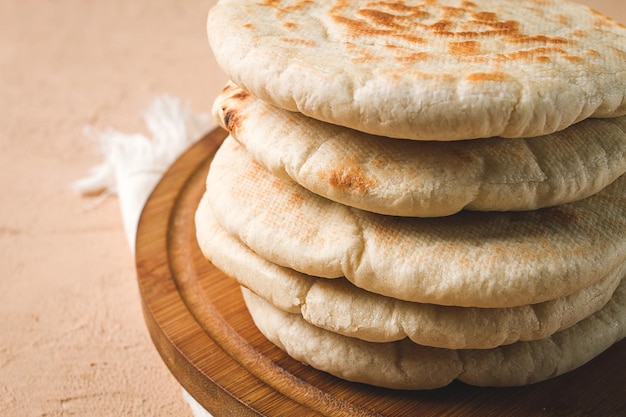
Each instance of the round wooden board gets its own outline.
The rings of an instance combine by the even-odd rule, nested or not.
[[[243,303],[238,285],[202,257],[195,239],[194,212],[204,190],[206,174],[213,155],[227,133],[218,129],[211,132],[184,154],[168,171],[147,202],[139,223],[136,250],[138,280],[146,323],[155,346],[173,374],[187,391],[215,417],[256,415],[267,416],[323,415],[330,416],[487,416],[611,416],[626,415],[626,340],[620,342],[586,365],[572,372],[542,383],[517,388],[478,388],[455,382],[444,388],[428,391],[396,391],[347,382],[304,365],[292,359],[264,338],[255,327]]]

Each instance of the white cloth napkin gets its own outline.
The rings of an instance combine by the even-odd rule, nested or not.
[[[90,175],[73,183],[72,187],[78,192],[84,195],[99,195],[96,204],[102,199],[112,195],[118,196],[125,232],[132,250],[134,250],[138,219],[149,195],[170,165],[211,127],[211,120],[208,115],[192,113],[188,106],[183,104],[179,99],[168,96],[160,96],[155,99],[144,114],[144,121],[150,133],[150,137],[140,134],[127,134],[112,129],[97,131],[90,127],[85,129],[85,133],[98,147],[103,159],[102,163],[92,168]]]
[[[111,129],[99,131],[87,127],[85,134],[94,141],[100,152],[103,159],[102,163],[92,168],[90,175],[73,183],[72,188],[79,193],[86,196],[97,196],[92,206],[94,207],[109,196],[117,195],[119,201],[124,228],[131,251],[134,252],[138,220],[142,210],[150,194],[170,165],[186,150],[213,126],[209,115],[192,113],[187,105],[183,104],[179,99],[168,96],[160,96],[155,99],[144,114],[144,121],[150,133],[150,137],[140,134],[127,134]],[[195,417],[212,417],[187,391],[183,389],[183,396]]]

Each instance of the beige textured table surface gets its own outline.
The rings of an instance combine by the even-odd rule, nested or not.
[[[141,312],[133,260],[126,240],[116,199],[112,198],[89,210],[90,200],[76,195],[68,185],[87,174],[90,167],[100,162],[95,146],[82,134],[85,125],[101,129],[112,127],[124,132],[146,132],[140,116],[155,96],[167,93],[187,101],[195,112],[208,113],[213,99],[226,80],[213,61],[205,35],[206,13],[215,0],[166,0],[100,1],[73,0],[4,0],[0,2],[0,416],[191,416],[180,388],[159,357],[150,340]],[[622,0],[584,1],[620,21],[626,22],[626,3]]]

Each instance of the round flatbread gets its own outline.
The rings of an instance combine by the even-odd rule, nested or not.
[[[263,258],[307,274],[327,278],[345,277],[358,287],[383,295],[410,301],[448,305],[483,307],[510,307],[541,302],[564,296],[590,286],[626,261],[626,176],[622,177],[592,197],[562,206],[526,212],[462,212],[452,216],[428,219],[386,216],[363,211],[330,201],[308,191],[290,180],[274,176],[252,159],[247,151],[232,138],[227,138],[216,154],[207,177],[207,193],[210,204],[220,224]]]
[[[511,137],[539,136],[563,129],[585,118],[618,116],[626,114],[626,26],[577,3],[559,0],[474,2],[463,0],[348,1],[256,0],[220,0],[208,15],[208,35],[216,60],[229,78],[256,96],[277,106],[328,122],[383,136],[424,140],[454,140],[496,136]]]
[[[588,119],[557,133],[540,137],[512,139],[492,138],[469,141],[435,142],[392,140],[321,122],[298,113],[283,110],[258,99],[230,82],[214,102],[213,113],[216,119],[238,141],[245,146],[255,159],[276,175],[289,177],[312,192],[340,203],[376,213],[404,216],[428,217],[449,215],[464,209],[484,211],[529,210],[571,202],[594,194],[626,172],[626,117],[607,119]]]
[[[332,332],[373,342],[390,342],[408,337],[417,344],[451,349],[486,349],[516,342],[542,339],[571,326],[599,310],[607,303],[626,271],[626,264],[621,266],[597,283],[571,295],[537,304],[517,307],[491,309],[441,306],[403,301],[365,291],[356,287],[344,279],[329,280],[300,273],[265,260],[223,229],[214,217],[205,194],[198,207],[195,219],[197,240],[204,256],[227,275],[283,311],[300,314],[307,322]]]
[[[374,343],[348,337],[324,330],[306,323],[300,315],[284,312],[242,287],[245,302],[257,327],[269,340],[298,361],[347,380],[396,389],[431,389],[444,386],[457,379],[471,385],[484,386],[520,386],[542,381],[570,371],[588,362],[626,336],[626,283],[621,283],[610,302],[601,310],[575,325],[545,339],[529,342],[520,342],[492,349],[468,350],[444,349],[420,346],[407,340],[387,343]]]

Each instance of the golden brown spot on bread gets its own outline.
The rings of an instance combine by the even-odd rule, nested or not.
[[[286,29],[291,30],[293,30],[297,28],[298,26],[296,23],[292,22],[285,22],[283,25]]]
[[[246,29],[254,29],[254,25],[251,23],[247,23],[242,26]]]
[[[440,35],[452,37],[463,38],[469,38],[494,37],[507,33],[500,30],[488,30],[486,31],[464,31],[443,33],[439,33]]]
[[[350,35],[354,37],[366,36],[374,36],[378,35],[401,39],[405,40],[412,43],[425,43],[424,39],[411,33],[403,33],[403,31],[396,28],[392,29],[387,28],[381,29],[374,27],[365,21],[355,19],[351,19],[344,16],[333,16],[333,20],[346,26]]]
[[[281,5],[281,0],[264,0],[258,5],[274,8],[279,16],[281,16],[287,13],[300,10],[314,3],[314,0],[302,0],[295,3],[291,5]]]
[[[450,30],[453,26],[454,25],[451,21],[447,20],[440,20],[430,25],[429,28],[435,32],[446,32]]]
[[[501,21],[485,22],[485,25],[489,27],[500,35],[509,35],[519,33],[519,22],[512,20],[505,21]],[[490,31],[485,31],[488,32]]]
[[[469,41],[453,42],[448,43],[448,52],[453,55],[460,56],[475,55],[480,53],[480,43],[476,41],[470,40]]]
[[[565,38],[557,37],[550,37],[543,35],[525,36],[521,36],[513,36],[508,40],[512,43],[520,44],[531,43],[536,43],[549,44],[560,45],[569,44],[573,42]]]
[[[367,62],[376,60],[381,58],[374,55],[367,49],[359,45],[355,44],[351,42],[345,42],[344,44],[346,48],[356,55],[359,55],[352,58],[352,61],[356,63]]]
[[[224,114],[223,119],[224,125],[229,131],[233,131],[232,130],[231,122],[233,125],[236,117],[236,113],[234,111],[230,110],[229,111],[225,111]],[[227,109],[223,108],[222,108],[223,111]]]
[[[506,60],[533,60],[538,58],[536,57],[543,57],[547,58],[551,55],[564,55],[567,53],[563,49],[554,47],[540,47],[509,53],[502,57]],[[544,58],[541,59],[545,62]]]
[[[244,119],[244,117],[236,111],[231,109],[223,108],[222,109],[224,113],[223,118],[223,125],[229,132],[233,132],[240,127],[241,124]]]
[[[515,35],[518,31],[518,23],[514,21],[466,21],[463,30],[453,30],[455,27],[454,23],[447,20],[441,20],[430,26],[429,29],[433,30],[436,35],[461,38],[472,38],[491,37]],[[471,27],[477,30],[467,30]]]
[[[558,19],[560,24],[566,26],[570,25],[570,18],[567,16],[562,14],[557,16]]]
[[[281,5],[281,0],[263,0],[259,5],[273,7],[279,9],[283,11],[290,11],[299,10],[308,5],[312,4],[315,1],[311,0],[302,0],[294,3],[293,5],[280,7]]]
[[[300,205],[306,200],[303,194],[301,193],[295,192],[291,192],[287,201],[287,205],[291,207]]]
[[[447,7],[442,7],[443,13],[443,18],[445,19],[458,18],[463,16],[466,12],[466,10],[462,8],[453,7],[449,7],[445,6]]]
[[[344,16],[334,15],[331,17],[338,23],[342,24],[347,27],[348,31],[354,36],[364,35],[371,34],[374,32],[371,28],[369,28],[361,21],[355,19],[351,19]]]
[[[391,28],[400,28],[401,26],[395,22],[397,16],[395,15],[376,10],[370,9],[362,9],[358,11],[358,14],[366,18],[372,22],[377,25],[386,27]]]
[[[240,125],[244,117],[228,105],[223,105],[221,109],[223,116],[223,125],[227,130],[231,132],[237,129]],[[246,91],[238,87],[234,83],[230,82],[223,88],[223,93],[225,93],[232,90],[231,94],[227,97],[229,101],[238,101],[243,102],[252,96]]]
[[[380,7],[390,11],[401,13],[407,18],[426,18],[430,16],[429,13],[421,9],[420,6],[409,6],[403,3],[399,2],[385,2],[383,1],[381,2],[370,3],[370,6],[375,7]]]
[[[377,60],[379,61],[383,59],[383,58],[376,56],[370,54],[369,56],[364,56],[352,58],[351,61],[354,63],[361,63],[372,62]]]
[[[302,46],[313,47],[317,45],[315,41],[307,39],[297,38],[291,38],[283,37],[279,40],[286,43],[293,44]]]
[[[564,56],[579,55],[557,48],[576,44],[578,39],[587,35],[582,31],[562,36],[548,36],[544,34],[524,33],[516,19],[505,19],[476,2],[460,1],[458,7],[442,6],[438,0],[423,0],[416,3],[376,0],[364,3],[360,10],[353,12],[351,3],[347,0],[336,0],[329,12],[330,17],[338,24],[344,27],[349,37],[355,38],[368,38],[365,47],[370,49],[367,54],[363,53],[354,58],[355,62],[373,61],[387,58],[370,46],[374,44],[383,44],[387,50],[397,47],[393,54],[393,60],[406,64],[431,59],[433,55],[428,56],[422,53],[423,49],[415,46],[428,44],[428,37],[448,38],[447,51],[450,55],[463,58],[465,62],[477,62],[483,58],[484,48],[480,43],[483,39],[498,38],[504,48],[511,52],[484,54],[490,60],[485,62],[502,62],[510,60],[522,60],[540,62],[553,62],[557,57],[572,60]],[[557,22],[568,20],[567,16],[556,13],[551,17]],[[542,7],[537,6],[535,11],[543,13]],[[401,53],[407,56],[402,58]]]
[[[241,101],[243,101],[251,96],[250,95],[247,91],[241,90],[237,93],[232,95],[230,98],[233,99]]]
[[[489,73],[483,72],[470,73],[472,74],[467,75],[466,79],[469,81],[474,81],[478,82],[487,81],[498,81],[498,82],[507,80],[510,77],[506,74],[501,72],[493,72]]]
[[[427,52],[417,52],[406,55],[397,56],[395,59],[400,62],[408,63],[419,62],[427,60],[431,58],[431,55]]]
[[[329,184],[334,188],[340,189],[363,195],[368,192],[369,188],[376,185],[376,181],[367,177],[358,163],[354,162],[346,161],[346,163],[328,171],[318,173],[318,176],[323,179],[325,177]]]
[[[589,10],[591,13],[597,16],[602,17],[606,17],[605,15],[596,9],[590,7]]]
[[[394,36],[398,37],[397,38],[405,40],[411,43],[420,44],[426,43],[426,42],[423,38],[410,34],[399,34]]]
[[[568,55],[564,57],[567,60],[573,63],[584,63],[585,61],[584,59],[578,56]]]
[[[301,0],[292,6],[287,8],[287,10],[299,10],[307,6],[314,4],[316,2],[313,0]]]
[[[478,13],[473,13],[472,16],[475,20],[479,21],[490,22],[496,22],[498,19],[496,14],[491,12],[476,12]]]

